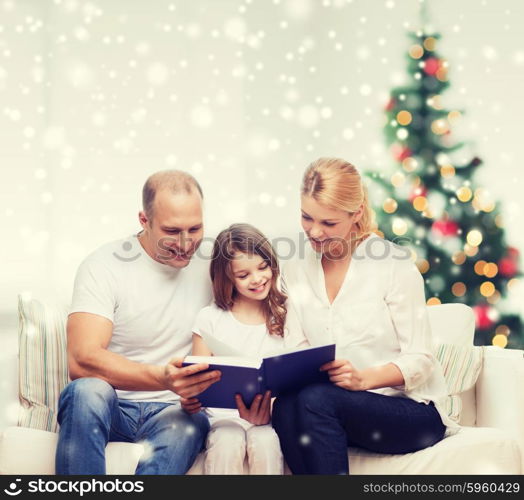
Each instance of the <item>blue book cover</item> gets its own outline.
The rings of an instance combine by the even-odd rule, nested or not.
[[[184,361],[184,366],[203,362],[209,364],[209,370],[219,370],[222,374],[220,380],[212,385],[197,397],[204,407],[229,408],[236,408],[235,394],[241,394],[246,405],[250,406],[256,394],[263,394],[266,390],[270,390],[273,397],[291,391],[296,391],[312,383],[329,381],[327,373],[319,371],[320,366],[335,359],[335,344],[313,347],[290,351],[285,351],[280,354],[259,359],[236,357],[212,356],[187,356]]]

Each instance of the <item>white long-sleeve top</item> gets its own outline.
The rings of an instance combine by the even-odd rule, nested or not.
[[[450,430],[458,425],[448,417],[444,407],[447,390],[441,367],[432,353],[431,332],[426,307],[422,276],[412,261],[408,250],[373,234],[357,246],[353,253],[349,267],[339,292],[331,304],[328,299],[320,254],[316,252],[308,245],[302,257],[284,263],[282,274],[284,285],[310,345],[336,343],[336,359],[348,359],[358,370],[393,363],[399,368],[404,378],[405,384],[401,386],[376,389],[369,391],[391,396],[407,397],[418,402],[428,403],[433,401],[444,423]]]

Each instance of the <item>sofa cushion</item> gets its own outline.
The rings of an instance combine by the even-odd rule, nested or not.
[[[67,308],[63,306],[42,302],[27,295],[19,295],[18,300],[19,326],[19,394],[21,406],[18,423],[19,426],[56,432],[58,427],[56,416],[58,399],[61,391],[69,381],[67,365],[66,334],[66,328]]]
[[[492,428],[462,427],[459,432],[446,438],[430,447],[419,451],[402,455],[384,455],[356,448],[349,448],[350,473],[363,475],[367,474],[410,475],[427,474],[450,475],[488,475],[495,474],[512,475],[521,473],[520,450],[517,441],[507,432]]]
[[[461,428],[460,432],[444,439],[433,446],[417,452],[400,455],[388,455],[369,452],[363,449],[353,448],[348,449],[351,474],[394,474],[407,475],[426,474],[467,474],[478,475],[501,474],[520,474],[520,451],[517,443],[509,434],[501,430],[486,428]],[[26,428],[10,427],[0,437],[0,474],[18,475],[23,474],[54,474],[54,460],[58,434]],[[106,460],[107,474],[133,474],[143,449],[142,445],[130,443],[110,442],[106,448]],[[187,474],[202,474],[204,456],[201,452]]]

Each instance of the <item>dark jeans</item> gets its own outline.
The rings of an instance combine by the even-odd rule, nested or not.
[[[105,381],[95,378],[80,378],[72,382],[62,391],[59,402],[58,419],[60,426],[59,437],[56,455],[56,474],[90,475],[106,473],[105,449],[108,441],[139,442],[146,448],[136,469],[136,474],[185,474],[203,448],[209,428],[208,418],[202,413],[188,415],[181,408],[179,403],[139,402],[118,399],[115,390]]]
[[[403,454],[426,448],[440,441],[443,437],[446,429],[433,403],[426,405],[407,398],[387,396],[365,391],[351,391],[340,388],[330,383],[310,385],[299,392],[278,397],[273,408],[272,423],[279,437],[285,460],[294,474],[349,474],[348,446],[360,447],[374,452],[390,454]]]

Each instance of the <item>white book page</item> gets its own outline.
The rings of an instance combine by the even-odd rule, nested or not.
[[[184,362],[191,363],[204,363],[218,365],[246,367],[259,369],[262,363],[261,359],[241,357],[223,356],[187,356],[184,358]]]
[[[281,356],[281,355],[290,354],[296,352],[306,351],[319,348],[319,347],[323,347],[326,345],[331,345],[329,344],[324,344],[322,345],[309,346],[309,345],[303,347],[293,348],[284,349],[269,355],[265,356],[264,355],[264,359]]]
[[[230,357],[247,358],[241,351],[233,348],[227,344],[219,340],[215,337],[211,335],[203,334],[202,339],[208,348],[210,349],[214,356],[225,356]]]

